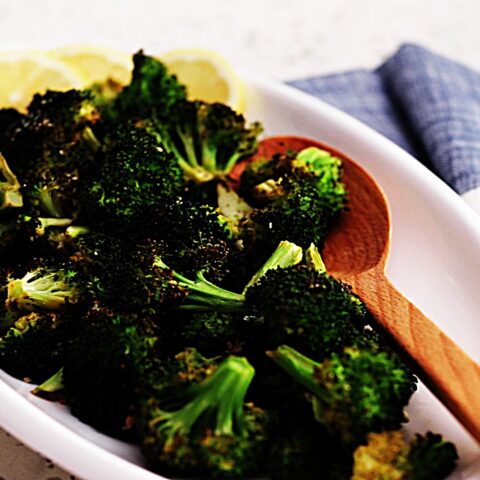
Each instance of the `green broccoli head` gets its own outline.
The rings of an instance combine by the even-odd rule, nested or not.
[[[269,352],[270,357],[295,380],[313,394],[313,403],[315,418],[333,435],[347,445],[357,444],[363,441],[368,433],[397,428],[406,420],[404,409],[416,388],[416,379],[405,365],[395,354],[391,353],[357,349],[353,347],[345,348],[343,352],[333,354],[328,358],[319,363],[301,354],[289,346],[283,345],[273,352]]]
[[[407,458],[407,465],[404,469],[408,472],[408,479],[415,480],[434,480],[441,479],[449,475],[455,468],[458,455],[454,444],[443,439],[441,435],[428,432],[424,435],[416,434],[414,438],[410,443]]]
[[[319,246],[323,245],[334,217],[345,208],[347,203],[345,186],[341,181],[342,164],[339,159],[320,149],[312,147],[297,153],[291,152],[275,155],[268,161],[251,162],[241,176],[240,192],[255,207],[248,220],[253,224],[254,236],[246,230],[247,240],[256,244],[276,245],[280,240],[294,241],[305,249],[313,242]]]
[[[163,354],[161,344],[156,334],[156,329],[148,319],[131,314],[118,314],[96,304],[83,320],[82,329],[71,348],[64,362],[63,377],[64,394],[73,414],[83,421],[105,433],[120,437],[133,437],[133,415],[140,391],[156,383],[156,377],[161,378],[162,368],[159,358]]]
[[[63,247],[70,260],[77,270],[82,272],[83,287],[89,296],[109,308],[113,308],[117,312],[141,314],[145,316],[154,316],[171,307],[180,304],[187,293],[174,282],[170,271],[155,266],[156,243],[152,242],[145,246],[136,245],[122,240],[113,233],[109,235],[101,232],[90,232],[80,236],[66,238]]]
[[[164,64],[158,60],[140,51],[133,56],[134,67],[131,82],[116,96],[111,107],[105,114],[116,121],[132,121],[148,118],[168,118],[173,108],[186,98],[186,88],[180,84],[175,76],[170,74]]]
[[[99,119],[99,115],[93,104],[91,94],[87,91],[70,90],[66,92],[49,91],[43,95],[36,94],[28,108],[28,112],[10,133],[9,140],[4,153],[12,164],[15,172],[22,181],[24,195],[28,200],[29,214],[59,218],[75,216],[78,210],[77,191],[86,174],[95,162],[95,153],[99,145],[92,129]]]
[[[67,312],[33,312],[19,317],[0,340],[0,367],[8,373],[27,382],[41,383],[52,375],[62,367],[66,357],[81,328],[81,321]]]
[[[105,231],[115,231],[128,236],[147,236],[151,228],[150,224],[156,215],[160,215],[162,206],[168,205],[180,194],[183,187],[183,176],[174,156],[156,143],[155,139],[144,130],[129,126],[119,126],[111,131],[106,137],[102,158],[103,163],[92,178],[92,182],[84,189],[81,196],[82,208],[80,219],[85,225],[96,227]]]
[[[262,130],[261,126],[258,122],[248,125],[243,115],[237,113],[226,105],[218,103],[208,103],[200,101],[186,101],[177,103],[169,118],[153,122],[151,127],[158,137],[170,151],[174,152],[184,172],[187,179],[197,183],[204,183],[216,178],[223,178],[229,174],[238,161],[253,154],[257,150],[258,137]]]
[[[245,402],[245,397],[255,371],[245,358],[235,357],[227,357],[212,374],[199,383],[194,383],[185,389],[178,392],[176,397],[168,399],[168,402],[176,401],[177,405],[176,409],[166,409],[161,394],[146,401],[142,410],[144,418],[143,447],[148,460],[158,469],[173,474],[182,474],[220,478],[234,478],[255,473],[259,470],[267,436],[267,416],[264,412]]]
[[[231,229],[222,216],[211,206],[191,203],[178,198],[165,207],[161,215],[155,220],[154,237],[161,240],[165,262],[174,269],[181,272],[187,276],[193,275],[198,271],[202,270],[208,278],[215,282],[220,282],[226,277],[233,274],[237,267],[240,254]]]
[[[409,443],[405,440],[402,432],[398,430],[369,434],[367,438],[367,444],[358,447],[354,453],[354,463],[352,480],[377,480],[390,479],[413,480],[440,480],[446,477],[455,467],[458,457],[454,445],[444,440],[440,435],[429,432],[424,436],[416,434],[413,440]]]
[[[310,355],[324,357],[335,351],[340,351],[344,345],[353,344],[363,336],[363,328],[367,320],[367,311],[360,299],[353,294],[349,286],[338,281],[328,274],[303,265],[297,265],[289,268],[270,270],[254,285],[246,290],[246,302],[256,308],[258,314],[263,315],[269,334],[271,349],[282,343],[287,343]]]

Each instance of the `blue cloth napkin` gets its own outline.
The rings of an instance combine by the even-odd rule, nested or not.
[[[435,172],[461,195],[480,186],[480,74],[453,61],[433,53],[419,46],[407,44],[403,46],[375,71],[362,70],[292,81],[290,84],[316,96],[358,118],[378,131],[412,154]]]

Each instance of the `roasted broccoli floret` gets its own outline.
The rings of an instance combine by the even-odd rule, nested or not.
[[[363,336],[363,329],[367,321],[367,311],[360,299],[353,294],[349,286],[338,281],[328,274],[303,265],[297,265],[289,268],[269,270],[258,282],[246,291],[246,302],[256,307],[257,313],[263,315],[269,334],[271,349],[282,343],[288,343],[302,351],[320,358],[327,356],[332,352],[339,351],[346,345],[360,341]]]
[[[99,117],[88,91],[71,90],[66,92],[49,91],[43,95],[36,94],[28,108],[28,112],[10,133],[9,140],[3,152],[23,186],[23,191],[28,202],[28,213],[40,216],[60,218],[72,218],[76,215],[78,208],[77,192],[80,184],[85,180],[95,163],[95,154],[99,144],[92,130]]]
[[[156,383],[153,379],[161,376],[161,365],[156,358],[163,353],[154,325],[147,319],[133,315],[118,314],[96,305],[83,320],[83,327],[63,364],[63,377],[64,395],[74,415],[103,432],[120,437],[131,437],[133,424],[132,419],[140,391]]]
[[[47,379],[62,367],[66,357],[82,326],[82,321],[76,316],[71,315],[70,312],[44,312],[40,313],[32,312],[17,319],[14,324],[0,339],[0,367],[13,376],[29,382],[40,383]]]
[[[201,101],[186,101],[178,103],[172,110],[172,114],[168,118],[147,124],[147,127],[156,133],[160,141],[165,144],[167,149],[174,152],[188,180],[198,183],[204,183],[216,178],[224,178],[230,173],[238,161],[255,153],[257,146],[257,139],[262,130],[261,125],[257,122],[247,126],[245,118],[226,105],[218,103],[208,103]]]
[[[357,444],[363,441],[368,433],[382,430],[399,428],[401,423],[406,421],[404,409],[416,388],[416,379],[402,361],[393,353],[379,351],[375,352],[348,347],[341,353],[335,353],[321,362],[317,362],[303,355],[289,346],[283,345],[276,350],[267,354],[296,381],[305,387],[313,394],[313,406],[316,420],[322,424],[330,433],[338,438],[346,445]]]
[[[311,146],[296,154],[292,152],[274,155],[271,160],[249,163],[241,178],[240,191],[255,208],[248,219],[254,226],[255,235],[249,240],[255,244],[275,245],[281,240],[293,241],[305,249],[313,242],[319,246],[323,245],[333,218],[346,207],[347,200],[345,187],[341,181],[341,160],[327,152]]]
[[[92,175],[91,182],[81,193],[82,208],[80,221],[88,226],[108,231],[113,231],[130,238],[139,236],[148,237],[151,232],[151,226],[162,212],[161,207],[172,203],[183,189],[183,178],[181,170],[172,154],[157,144],[153,137],[144,130],[129,126],[120,126],[106,135],[105,144],[102,155],[102,163],[94,176]]]
[[[156,266],[156,242],[151,242],[147,245],[141,246],[129,243],[127,239],[123,242],[117,235],[91,231],[84,232],[80,235],[70,235],[69,230],[56,239],[67,256],[75,271],[81,272],[81,284],[88,297],[99,302],[103,305],[118,312],[140,314],[146,316],[154,316],[162,310],[166,310],[182,302],[186,294],[184,290],[174,282],[170,271]]]
[[[153,237],[161,241],[164,259],[169,266],[185,275],[190,276],[201,270],[214,282],[220,282],[226,277],[238,275],[240,268],[241,253],[236,243],[233,233],[225,219],[212,207],[205,205],[194,204],[178,198],[162,209],[162,214],[158,216],[158,220],[151,220],[155,224]]]
[[[184,85],[180,84],[175,76],[170,74],[164,64],[158,60],[140,51],[133,56],[134,65],[131,82],[116,97],[111,108],[105,114],[116,121],[128,122],[148,118],[168,118],[176,104],[186,99],[186,90]]]
[[[268,418],[266,413],[250,404],[245,403],[245,397],[255,371],[245,358],[237,357],[229,357],[223,361],[213,373],[201,382],[195,383],[163,401],[161,393],[145,402],[142,410],[144,418],[143,446],[147,458],[155,468],[173,474],[204,476],[216,478],[233,478],[257,473],[262,467],[262,456],[268,436]],[[176,404],[175,408],[169,409],[167,404]]]
[[[455,467],[458,456],[454,445],[444,440],[440,435],[429,432],[424,435],[416,434],[410,443],[405,440],[401,430],[368,434],[368,443],[357,448],[354,453],[353,480],[443,480]]]

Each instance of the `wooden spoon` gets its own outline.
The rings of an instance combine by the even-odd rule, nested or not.
[[[471,359],[457,345],[417,308],[396,290],[385,275],[391,240],[391,219],[387,199],[378,184],[363,168],[341,153],[310,139],[286,136],[269,138],[261,142],[258,153],[251,159],[269,158],[275,153],[283,153],[289,150],[297,151],[310,146],[315,146],[329,151],[343,160],[344,168],[344,181],[347,187],[349,199],[349,211],[344,213],[328,238],[322,255],[329,272],[338,279],[352,285],[354,291],[365,303],[379,324],[384,328],[413,363],[415,372],[473,436],[480,443],[480,366]],[[242,172],[236,170],[235,177]]]

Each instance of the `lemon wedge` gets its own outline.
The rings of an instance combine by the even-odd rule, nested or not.
[[[109,78],[123,85],[130,83],[131,72],[133,67],[132,56],[123,52],[96,46],[77,46],[74,45],[56,49],[49,52],[52,57],[62,61],[68,65],[81,71],[85,79],[85,87],[95,82],[105,81]]]
[[[70,88],[79,88],[86,82],[80,71],[58,60],[50,58],[46,53],[23,52],[0,52],[0,107],[13,107],[23,111],[35,93],[42,93],[48,89],[57,90],[66,90]]]
[[[188,95],[191,100],[202,100],[210,102],[217,102],[226,103],[235,110],[242,111],[244,104],[244,86],[229,63],[220,55],[212,51],[201,49],[182,49],[168,52],[159,56],[160,60],[164,62],[172,73],[176,74],[180,82],[187,86]]]

